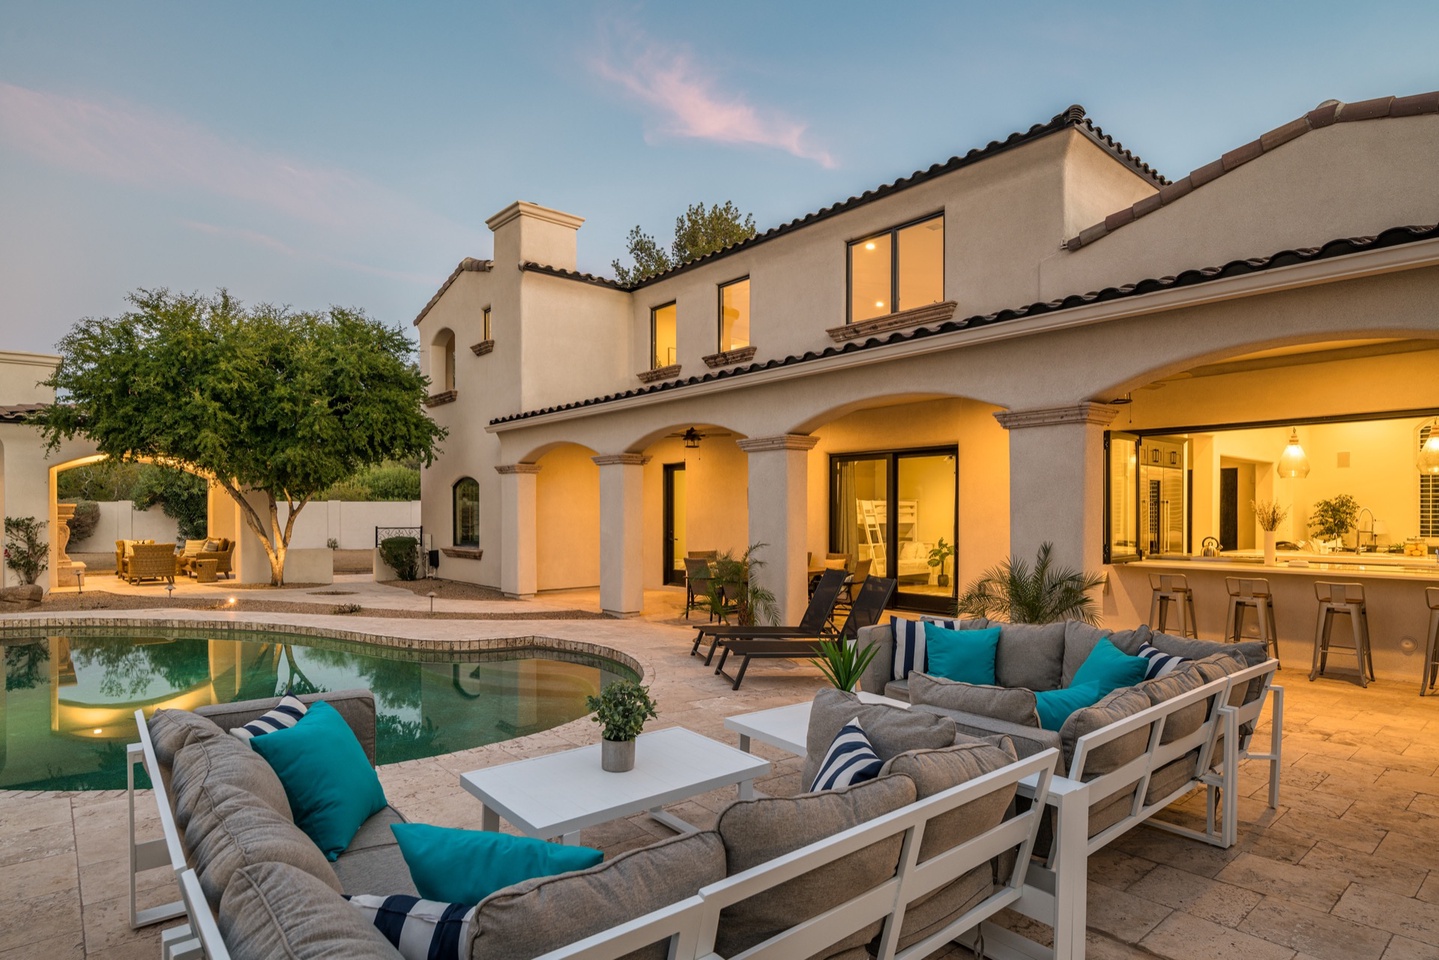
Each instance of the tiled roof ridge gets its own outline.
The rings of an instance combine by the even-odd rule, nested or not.
[[[460,275],[465,272],[487,272],[492,269],[493,261],[467,257],[461,261],[426,304],[413,321],[413,325],[418,325]]]
[[[1222,155],[1219,159],[1200,167],[1181,180],[1165,185],[1156,193],[1130,206],[1109,215],[1102,221],[1087,228],[1065,242],[1064,247],[1073,251],[1104,237],[1125,225],[1187,195],[1198,188],[1258,157],[1313,130],[1344,122],[1439,113],[1439,91],[1404,97],[1389,96],[1351,103],[1327,100],[1306,114]]]
[[[521,260],[518,265],[521,271],[537,273],[585,282],[619,290],[628,290],[633,288],[613,279],[576,270],[553,266],[535,261]]]
[[[1148,164],[1111,137],[1089,119],[1083,106],[1075,104],[1055,115],[1047,122],[1033,125],[1028,130],[1014,132],[1002,140],[995,140],[931,166],[800,217],[637,281],[625,283],[586,273],[551,267],[538,272],[631,291],[670,277],[683,270],[785,234],[818,221],[869,203],[1002,152],[1068,128],[1080,130],[1099,147],[1146,179],[1162,186],[1170,182]],[[521,269],[535,269],[543,265],[522,262]]]
[[[24,422],[30,414],[46,409],[51,404],[45,403],[30,403],[5,406],[0,404],[0,422]]]
[[[1376,235],[1333,239],[1318,246],[1288,249],[1263,257],[1233,260],[1223,265],[1185,270],[1174,276],[1151,278],[1087,293],[939,323],[843,343],[817,351],[720,370],[598,397],[492,419],[490,425],[511,423],[561,411],[578,409],[701,383],[723,379],[937,335],[1076,308],[1093,303],[1143,295],[1296,264],[1343,256],[1367,250],[1439,238],[1439,224],[1395,226]]]

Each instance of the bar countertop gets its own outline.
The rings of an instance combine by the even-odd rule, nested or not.
[[[1210,572],[1234,576],[1261,577],[1275,575],[1302,575],[1332,578],[1402,580],[1439,582],[1439,564],[1432,558],[1411,557],[1395,554],[1317,554],[1280,551],[1275,564],[1265,564],[1260,554],[1238,554],[1215,557],[1184,556],[1180,555],[1150,558],[1119,565],[1123,569],[1152,570],[1193,573]]]

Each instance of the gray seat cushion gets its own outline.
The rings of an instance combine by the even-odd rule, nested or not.
[[[376,760],[375,744],[376,714],[374,696],[368,689],[350,690],[299,695],[298,699],[308,705],[318,701],[324,701],[334,708],[349,725],[364,749],[372,766]],[[199,707],[194,712],[209,719],[226,730],[246,724],[278,705],[280,698],[275,697]]]
[[[228,734],[194,740],[176,754],[172,766],[170,786],[174,800],[176,824],[182,829],[187,827],[197,805],[203,802],[200,796],[201,788],[227,786],[247,791],[286,819],[293,821],[293,815],[283,785],[271,766],[250,748],[249,744]]]
[[[286,863],[309,874],[337,894],[342,892],[341,884],[329,862],[312,841],[292,822],[249,794],[238,792],[218,803],[206,816],[196,815],[185,830],[185,845],[190,852],[198,880],[212,906],[217,905],[236,872],[257,863],[273,862]]]
[[[773,797],[736,801],[719,816],[717,828],[724,844],[728,875],[735,874],[912,803],[917,795],[915,783],[906,776],[892,775],[839,790],[802,794],[791,798]],[[732,906],[722,912],[716,944],[720,956],[733,956],[793,926],[828,910],[893,875],[897,868],[902,836],[894,836]],[[881,931],[878,921],[818,952],[816,956],[830,958],[864,945]]]
[[[349,845],[331,865],[345,894],[352,895],[364,894],[385,895],[405,894],[418,897],[418,892],[390,825],[407,821],[393,808],[388,806],[366,820]]]
[[[164,766],[172,766],[175,754],[193,741],[225,735],[225,731],[213,722],[190,711],[170,709],[163,709],[155,712],[145,724],[152,742],[157,760]]]
[[[883,704],[865,704],[854,694],[827,687],[816,694],[812,705],[806,743],[807,749],[802,786],[807,789],[813,782],[825,755],[841,728],[856,716],[880,759],[885,760],[908,750],[945,747],[953,743],[956,730],[953,721],[937,715],[920,713]]]
[[[1006,687],[1021,687],[1033,690],[1050,690],[1059,688],[1066,641],[1065,622],[1049,624],[1002,624],[996,656],[996,679],[998,685]]]
[[[346,903],[337,893],[307,873],[286,863],[262,862],[236,871],[221,900],[217,922],[233,960],[316,960],[341,957],[351,960],[398,960],[400,954],[384,939],[365,914]]]
[[[725,850],[717,832],[709,831],[671,838],[621,855],[592,868],[551,877],[534,879],[499,890],[481,902],[472,922],[473,937],[468,954],[474,960],[527,960],[696,894],[700,888],[725,878]],[[627,960],[664,960],[668,952],[663,943],[626,954]]]
[[[910,701],[910,696],[909,679],[904,680],[891,680],[886,683],[883,689],[882,695],[891,699],[902,701]]]
[[[1030,688],[971,684],[928,675],[923,673],[913,673],[910,679],[910,700],[914,705],[931,705],[966,713],[990,717],[1023,726],[1039,727],[1035,693]]]

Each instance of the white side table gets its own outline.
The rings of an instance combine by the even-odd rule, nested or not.
[[[801,757],[805,756],[807,751],[806,742],[812,702],[808,701],[725,718],[724,727],[739,734],[740,751],[751,751],[751,741],[756,740]],[[884,704],[908,710],[910,703],[860,691],[858,698],[865,704]]]
[[[738,785],[741,799],[752,796],[752,779],[769,771],[770,762],[677,726],[637,737],[635,769],[624,773],[608,773],[601,768],[601,746],[596,744],[461,774],[462,787],[483,803],[482,825],[485,830],[498,831],[501,816],[530,837],[541,839],[560,838],[564,844],[578,844],[581,829],[642,812],[680,833],[697,830],[662,807],[728,785]]]

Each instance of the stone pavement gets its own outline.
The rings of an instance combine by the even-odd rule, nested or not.
[[[1282,806],[1273,812],[1264,806],[1265,783],[1259,764],[1244,772],[1239,845],[1224,851],[1142,826],[1119,840],[1090,862],[1090,958],[1401,960],[1439,957],[1439,698],[1418,698],[1415,684],[1378,683],[1365,690],[1335,679],[1312,684],[1294,670],[1279,675],[1288,690]],[[120,792],[49,794],[0,792],[0,900],[9,905],[0,928],[0,958],[156,957],[159,929],[129,930],[126,888],[126,800]],[[807,699],[822,681],[811,664],[761,662],[738,693],[688,655],[690,632],[677,620],[673,590],[646,598],[653,611],[646,619],[571,621],[437,621],[297,615],[286,622],[404,637],[448,639],[537,635],[597,643],[626,652],[642,665],[662,713],[654,727],[681,725],[733,744],[722,724],[725,716]],[[457,776],[467,770],[595,741],[596,727],[580,720],[504,744],[382,767],[379,774],[390,801],[414,821],[479,828],[479,805],[459,788]],[[670,833],[644,816],[585,830],[581,841],[614,855]],[[780,795],[799,792],[799,760],[757,744],[756,751],[777,762],[760,789]],[[693,823],[706,827],[733,797],[732,789],[698,797],[669,809]],[[173,886],[162,869],[144,877],[142,906],[173,898]],[[585,591],[541,601],[570,609],[584,605]],[[145,831],[157,833],[152,799],[142,802]],[[173,619],[176,611],[124,611],[122,616]],[[265,623],[264,614],[230,614],[237,621]],[[1189,815],[1203,815],[1198,795],[1184,806]]]

